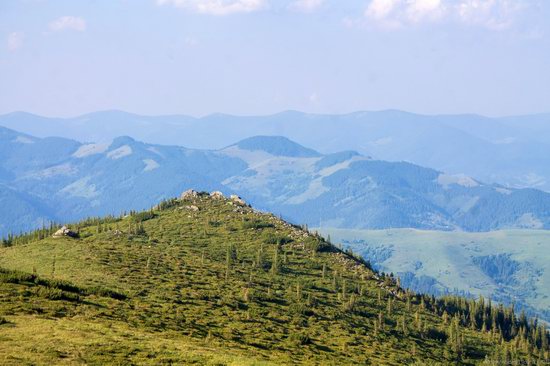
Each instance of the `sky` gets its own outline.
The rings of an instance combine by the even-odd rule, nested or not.
[[[494,116],[550,112],[550,1],[545,0],[0,0],[0,114],[22,111],[48,116],[69,117],[94,111],[114,109],[148,115],[181,114],[200,116],[215,113],[246,115],[270,114],[286,110],[297,110],[313,113],[345,113],[362,110],[397,109],[426,114],[471,113]]]

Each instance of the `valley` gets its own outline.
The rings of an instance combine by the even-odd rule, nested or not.
[[[550,231],[542,230],[507,230],[479,233],[430,231],[413,229],[359,230],[322,228],[318,231],[353,251],[371,262],[375,268],[399,276],[403,285],[414,290],[439,295],[450,293],[456,293],[476,297],[482,296],[508,304],[514,304],[518,310],[522,308],[546,321],[550,321],[550,294],[548,290],[550,282]]]

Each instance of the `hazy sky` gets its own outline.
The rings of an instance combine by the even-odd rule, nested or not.
[[[550,0],[94,0],[0,0],[0,114],[21,110],[49,116],[72,116],[97,110],[116,109],[145,114],[188,114],[197,116],[217,112],[237,114],[266,114],[289,109],[325,113],[339,113],[362,110],[398,109],[423,113],[477,113],[494,116],[528,113],[550,112]]]

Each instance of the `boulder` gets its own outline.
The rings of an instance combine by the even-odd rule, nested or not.
[[[234,203],[239,205],[241,206],[245,206],[246,204],[246,202],[240,197],[236,195],[231,195],[230,198]]]
[[[219,191],[214,191],[210,193],[210,197],[214,199],[223,199],[224,197],[223,193]]]
[[[181,194],[180,199],[183,200],[192,200],[198,197],[198,193],[195,191],[191,189],[189,189]]]
[[[198,207],[194,205],[189,205],[191,206],[185,206],[186,209],[193,211],[199,211],[199,207]]]
[[[79,236],[74,232],[69,229],[65,226],[63,226],[63,227],[56,231],[53,235],[54,238],[65,237],[75,237]]]

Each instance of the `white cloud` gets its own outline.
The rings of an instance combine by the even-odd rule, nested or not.
[[[365,11],[365,17],[372,22],[377,25],[383,28],[392,29],[400,28],[402,24],[400,18],[397,13],[401,12],[402,0],[372,0]]]
[[[365,16],[369,18],[376,19],[384,19],[388,17],[400,4],[402,0],[372,0],[368,6],[365,12]]]
[[[436,21],[441,19],[446,13],[446,5],[440,0],[417,0],[407,5],[406,11],[408,20],[412,22],[416,23],[428,20],[429,21]]]
[[[306,13],[310,13],[314,11],[320,7],[323,4],[324,0],[296,0],[289,4],[289,9],[293,11],[303,12]]]
[[[433,23],[443,21],[482,27],[491,30],[502,30],[511,26],[517,16],[527,4],[516,0],[370,0],[364,14],[368,24],[388,29],[395,29],[427,23]]]
[[[460,20],[467,24],[481,26],[493,30],[502,30],[508,28],[513,24],[516,14],[522,10],[525,4],[515,0],[462,0],[457,7],[457,12]]]
[[[54,31],[73,30],[82,32],[86,30],[86,20],[80,17],[68,16],[63,16],[51,22],[49,25],[50,30]]]
[[[21,32],[13,32],[8,35],[7,42],[7,47],[9,51],[15,51],[21,47],[22,47],[24,38],[24,34]]]
[[[260,10],[266,5],[266,0],[157,0],[157,5],[171,5],[180,8],[203,14],[223,16],[223,15],[227,15],[239,13],[248,13]]]
[[[379,23],[384,26],[393,28],[402,26],[406,24],[440,20],[446,13],[446,6],[442,0],[372,0],[365,12],[365,16],[371,20]]]

